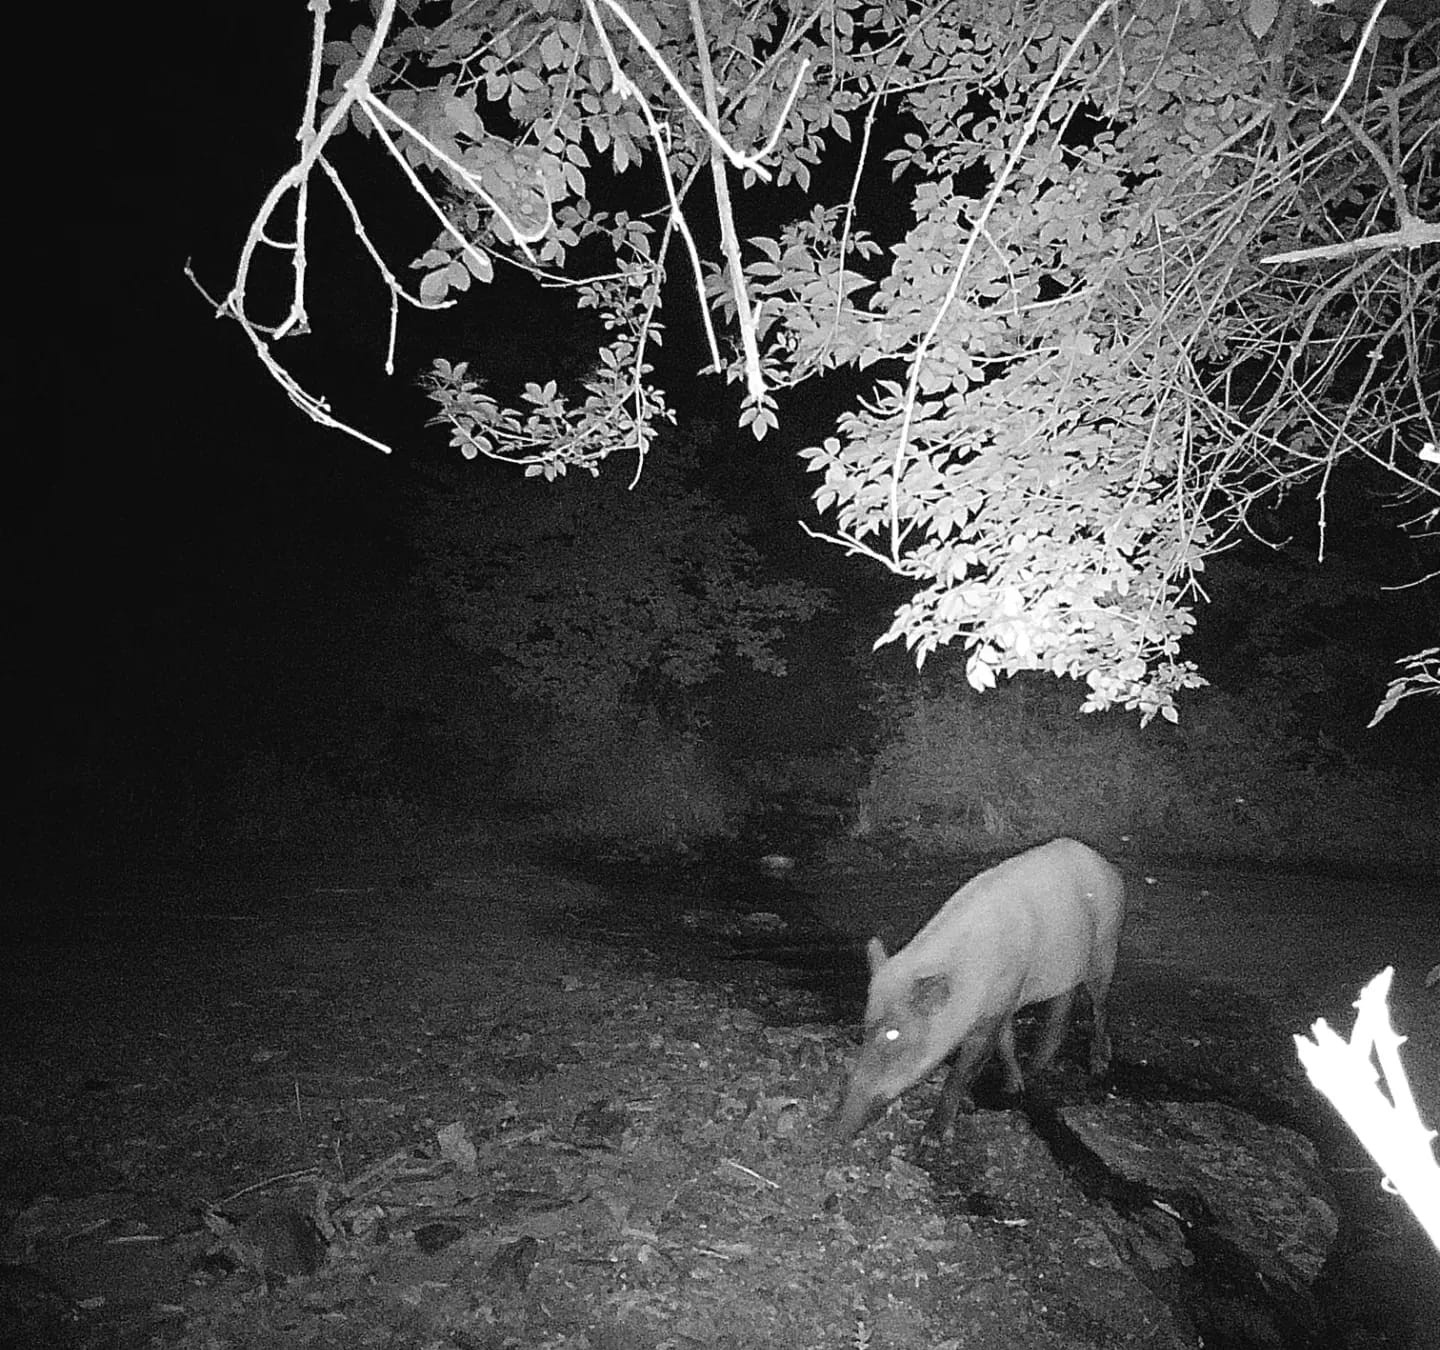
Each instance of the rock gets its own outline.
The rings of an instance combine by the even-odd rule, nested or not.
[[[1116,1177],[1133,1190],[1137,1205],[1132,1253],[1144,1262],[1148,1253],[1163,1253],[1157,1271],[1177,1264],[1176,1242],[1184,1235],[1210,1315],[1226,1327],[1241,1327],[1249,1344],[1281,1344],[1293,1337],[1314,1336],[1324,1323],[1313,1287],[1334,1243],[1339,1224],[1334,1199],[1321,1174],[1314,1144],[1294,1131],[1263,1122],[1237,1109],[1213,1103],[1111,1101],[1107,1105],[1064,1108],[1059,1117],[1077,1140]],[[1157,1236],[1154,1211],[1138,1207],[1145,1199],[1172,1219]]]

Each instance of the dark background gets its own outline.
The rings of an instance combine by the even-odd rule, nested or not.
[[[419,487],[456,462],[414,381],[435,354],[491,362],[496,373],[527,372],[575,330],[480,293],[443,318],[403,317],[394,379],[384,378],[387,298],[321,189],[314,194],[310,307],[314,333],[279,350],[305,386],[331,399],[338,415],[396,445],[389,457],[309,423],[264,372],[235,323],[217,321],[183,272],[187,261],[217,299],[225,294],[248,222],[269,184],[290,162],[304,85],[309,14],[293,7],[219,7],[110,16],[85,32],[82,55],[54,66],[41,116],[21,155],[29,191],[15,261],[18,294],[11,439],[17,743],[31,849],[49,865],[105,833],[89,816],[125,821],[124,801],[177,777],[220,783],[238,747],[331,717],[358,673],[405,652],[376,653],[376,613],[403,594],[415,559],[402,527]],[[1271,535],[1294,540],[1281,554],[1256,549],[1219,560],[1206,576],[1212,598],[1192,653],[1216,682],[1242,692],[1253,678],[1256,631],[1280,623],[1279,649],[1312,666],[1354,665],[1342,703],[1327,694],[1324,717],[1368,759],[1422,771],[1435,762],[1434,734],[1397,718],[1367,736],[1356,735],[1384,688],[1387,661],[1423,645],[1436,626],[1433,607],[1418,590],[1382,596],[1372,586],[1413,576],[1419,557],[1381,527],[1355,484],[1337,482],[1330,543],[1320,594],[1286,616],[1286,600],[1315,587],[1313,501],[1296,501],[1267,517]],[[722,459],[705,470],[706,485],[748,516],[772,565],[837,591],[836,609],[794,641],[799,677],[788,686],[793,716],[772,719],[779,743],[849,716],[837,652],[881,631],[898,592],[876,568],[806,539],[793,522],[806,512],[806,482],[792,451],[816,438],[842,389],[830,388],[786,408],[781,433],[760,445],[728,430]],[[362,144],[341,157],[397,272],[431,242],[433,226],[374,147]],[[683,424],[698,412],[731,429],[735,391],[684,377],[697,364],[684,315],[671,306],[667,378]],[[903,680],[904,656],[888,652],[884,669]]]

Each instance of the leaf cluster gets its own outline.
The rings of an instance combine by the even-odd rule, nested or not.
[[[914,583],[883,640],[904,640],[920,659],[945,643],[963,642],[974,686],[1029,668],[1084,680],[1087,710],[1119,705],[1173,719],[1175,692],[1200,680],[1182,652],[1206,559],[1250,529],[1255,503],[1312,484],[1321,494],[1342,461],[1368,464],[1392,486],[1405,523],[1421,534],[1438,519],[1435,295],[1440,288],[1440,191],[1434,142],[1440,109],[1439,24],[1367,23],[1357,50],[1352,16],[1322,14],[1304,0],[828,0],[726,0],[484,0],[478,4],[379,1],[376,22],[323,45],[331,103],[396,156],[443,226],[418,263],[421,302],[438,306],[510,269],[570,290],[606,332],[591,375],[572,390],[539,371],[514,407],[489,394],[464,362],[437,362],[428,386],[456,447],[553,480],[628,447],[644,460],[671,411],[651,378],[665,276],[678,265],[692,276],[714,370],[746,385],[740,423],[761,437],[779,422],[779,393],[843,367],[869,372],[873,384],[805,454],[830,540]],[[701,256],[695,187],[709,178],[722,248],[716,259]],[[722,353],[715,321],[736,334]]]

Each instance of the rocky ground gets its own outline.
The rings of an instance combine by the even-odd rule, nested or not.
[[[587,1347],[591,1350],[804,1347],[1050,1347],[1331,1345],[1425,1348],[1440,1260],[1298,1070],[1291,1037],[1321,1015],[1347,1033],[1358,988],[1385,964],[1398,969],[1391,1004],[1422,1115],[1440,1122],[1440,992],[1422,981],[1440,956],[1440,899],[1427,886],[1124,867],[1136,899],[1113,1003],[1117,1066],[1107,1092],[1088,1087],[1073,1066],[1025,1105],[985,1099],[949,1147],[929,1148],[919,1133],[936,1085],[920,1088],[847,1148],[828,1132],[864,988],[853,940],[874,926],[901,937],[964,878],[964,869],[900,868],[859,857],[798,870],[783,889],[645,879],[620,888],[534,864],[455,856],[403,876],[381,864],[323,865],[282,877],[217,873],[150,896],[116,894],[81,918],[21,933],[0,957],[0,1023],[6,1030],[0,1097],[0,1343],[51,1347]]]

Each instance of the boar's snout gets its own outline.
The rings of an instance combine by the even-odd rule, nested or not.
[[[856,1085],[848,1091],[836,1124],[836,1131],[841,1142],[850,1142],[863,1128],[881,1116],[889,1103],[883,1096],[866,1090]]]

